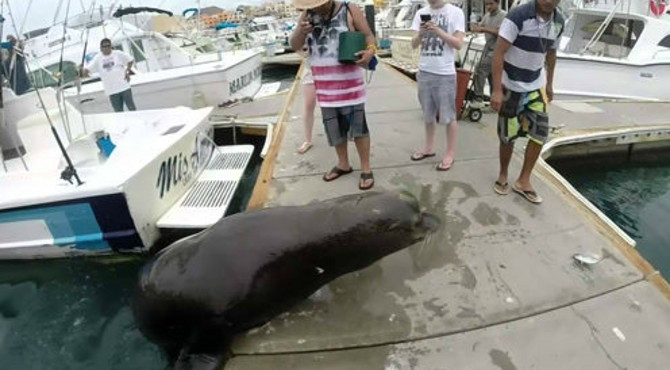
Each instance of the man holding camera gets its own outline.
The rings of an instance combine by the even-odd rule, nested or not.
[[[491,93],[493,88],[492,73],[492,62],[493,54],[498,36],[498,30],[507,13],[499,8],[499,0],[485,0],[485,7],[487,12],[480,23],[471,26],[471,30],[476,33],[484,33],[486,42],[483,49],[481,58],[474,75],[474,89],[477,96],[480,100],[483,100],[483,90],[485,82],[488,78]]]
[[[444,0],[427,0],[430,6],[419,10],[416,14],[411,28],[416,31],[412,41],[412,48],[421,47],[419,66],[419,71],[417,75],[418,91],[418,96],[423,112],[423,118],[425,125],[425,144],[423,150],[412,154],[411,159],[416,161],[435,156],[433,148],[434,144],[436,123],[447,126],[447,147],[446,154],[435,169],[439,171],[446,171],[450,169],[454,161],[455,144],[457,132],[456,91],[457,83],[454,53],[462,47],[465,29],[464,12],[459,8],[450,4],[446,4]]]
[[[324,181],[332,181],[353,171],[348,159],[347,138],[353,136],[361,164],[361,173],[358,187],[362,190],[373,188],[374,180],[370,165],[370,141],[364,106],[366,98],[364,73],[362,67],[368,66],[376,51],[375,39],[359,6],[332,0],[293,0],[293,5],[298,9],[306,9],[300,17],[298,25],[291,36],[290,43],[293,50],[300,50],[307,41],[307,52],[316,91],[317,100],[322,112],[323,123],[329,144],[335,148],[338,159],[338,164],[323,176]],[[339,62],[340,35],[352,31],[363,32],[367,46],[355,54],[359,58],[353,65]]]

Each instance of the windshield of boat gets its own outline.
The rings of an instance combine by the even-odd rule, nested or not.
[[[591,55],[618,58],[623,58],[627,57],[639,38],[645,26],[642,20],[622,18],[612,18],[608,24],[604,24],[605,20],[601,16],[597,16],[584,14],[575,14],[570,19],[566,27],[566,31],[565,35],[569,40],[561,50],[568,53]]]

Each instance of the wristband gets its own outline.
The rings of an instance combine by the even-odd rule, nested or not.
[[[377,48],[375,44],[369,43],[366,46],[366,50],[372,50],[376,55],[377,49]]]

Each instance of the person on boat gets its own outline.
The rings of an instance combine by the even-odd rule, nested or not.
[[[106,95],[108,95],[113,108],[115,112],[119,112],[123,111],[124,103],[128,110],[132,111],[136,110],[130,84],[130,78],[133,73],[131,68],[134,64],[134,59],[128,54],[119,50],[113,50],[111,40],[105,37],[100,43],[101,52],[96,55],[86,67],[82,68],[82,76],[87,77],[91,71],[99,73]]]
[[[316,105],[316,91],[308,58],[305,61],[304,71],[302,77],[302,84],[304,103],[304,112],[303,116],[304,122],[304,141],[296,151],[300,154],[304,154],[313,146],[312,139],[314,120],[314,112]],[[303,54],[306,55],[307,51],[307,47],[303,47]]]
[[[486,79],[489,81],[489,86],[491,93],[493,88],[491,68],[493,55],[498,37],[498,30],[506,15],[506,12],[500,9],[499,0],[485,0],[486,13],[479,24],[475,24],[471,26],[471,31],[477,33],[484,33],[486,42],[482,51],[482,55],[479,63],[476,69],[473,82],[475,93],[480,100],[483,100],[483,91]]]
[[[436,168],[439,171],[446,171],[450,169],[454,161],[454,155],[457,131],[456,93],[457,83],[455,61],[454,57],[455,51],[462,47],[465,29],[465,17],[461,9],[442,0],[428,0],[429,7],[423,8],[416,12],[412,26],[414,33],[412,40],[412,48],[420,47],[419,70],[417,74],[418,92],[418,98],[422,108],[425,127],[425,141],[423,150],[414,152],[411,156],[412,160],[416,161],[435,156],[434,148],[436,123],[446,126],[447,138],[446,154]]]
[[[290,44],[293,50],[300,50],[307,40],[308,56],[316,91],[317,100],[321,109],[324,126],[329,145],[335,147],[339,163],[323,176],[323,181],[332,181],[343,175],[353,172],[348,156],[348,136],[353,137],[361,161],[361,172],[358,189],[365,190],[373,187],[374,179],[370,164],[370,140],[365,111],[366,92],[363,67],[368,66],[376,51],[376,42],[364,15],[357,5],[333,0],[293,0],[293,5],[298,9],[303,9],[298,25],[291,36]],[[340,35],[349,31],[357,31],[363,33],[367,44],[365,49],[354,54],[360,59],[354,64],[345,64],[338,61]]]
[[[26,61],[22,51],[23,47],[22,43],[19,43],[13,35],[8,35],[7,42],[4,47],[8,49],[7,57],[2,64],[2,68],[0,71],[0,75],[4,76],[9,81],[9,86],[17,96],[23,94],[32,88],[30,80],[27,73],[26,64],[25,66]]]
[[[519,137],[528,137],[521,174],[510,188],[531,202],[538,204],[542,202],[542,198],[536,192],[530,182],[531,173],[549,133],[547,105],[553,98],[553,81],[557,47],[564,27],[564,18],[556,8],[560,0],[535,0],[512,9],[502,23],[498,33],[499,37],[493,58],[493,94],[491,100],[491,107],[499,113],[498,124],[500,172],[494,184],[494,191],[501,195],[509,194],[508,171],[515,140]]]

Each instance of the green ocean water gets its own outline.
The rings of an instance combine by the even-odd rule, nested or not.
[[[105,262],[86,260],[67,260],[32,262],[0,262],[0,368],[8,370],[53,369],[163,369],[167,363],[158,347],[147,341],[136,328],[129,304],[142,260],[134,258],[129,260],[114,262]]]
[[[579,164],[551,163],[571,184],[637,242],[637,249],[666,279],[670,279],[670,157],[665,157],[653,162],[616,164],[598,163]]]

